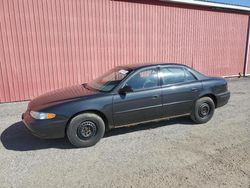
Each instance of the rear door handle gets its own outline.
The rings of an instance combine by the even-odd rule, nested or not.
[[[159,95],[156,95],[152,96],[152,99],[156,99],[160,96]]]

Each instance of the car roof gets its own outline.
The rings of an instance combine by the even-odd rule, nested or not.
[[[135,71],[143,68],[157,66],[169,66],[184,67],[188,69],[191,73],[195,75],[198,80],[207,79],[208,77],[201,73],[188,66],[183,64],[173,63],[142,63],[138,64],[133,64],[121,66],[117,66],[119,67],[117,68],[128,69]]]
[[[176,66],[189,67],[187,66],[182,64],[172,63],[141,63],[137,64],[131,64],[120,66],[117,67],[121,67],[129,69],[135,70],[148,67],[155,66],[159,66],[157,65],[164,66],[170,65]]]

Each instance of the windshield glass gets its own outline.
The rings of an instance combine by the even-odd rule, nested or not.
[[[99,77],[87,84],[87,86],[94,89],[99,91],[108,92],[115,88],[131,71],[132,70],[122,68],[120,67],[121,68],[116,68],[112,69],[103,75]]]

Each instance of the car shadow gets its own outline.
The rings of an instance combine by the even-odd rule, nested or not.
[[[1,141],[4,147],[9,150],[20,151],[26,151],[46,149],[52,148],[63,149],[74,149],[74,147],[70,144],[68,140],[64,138],[60,139],[41,139],[36,137],[31,134],[22,121],[20,121],[13,124],[3,131],[1,135]],[[143,130],[152,129],[164,126],[175,125],[173,124],[193,125],[192,121],[188,118],[183,117],[181,118],[173,119],[166,121],[153,122],[144,124],[139,124],[134,126],[117,128],[105,133],[104,137],[108,137],[120,135]]]
[[[9,150],[22,151],[26,151],[44,149],[54,148],[63,149],[68,149],[73,148],[67,139],[41,139],[36,137],[32,135],[28,129],[27,129],[22,121],[20,121],[13,124],[4,130],[1,135],[1,141],[4,147]]]

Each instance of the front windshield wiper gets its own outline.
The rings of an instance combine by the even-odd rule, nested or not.
[[[96,91],[101,91],[97,89],[90,86],[86,83],[85,83],[81,85],[83,86],[83,87],[89,90]]]
[[[87,83],[82,84],[83,87],[89,90],[90,90],[89,85],[88,87]]]

